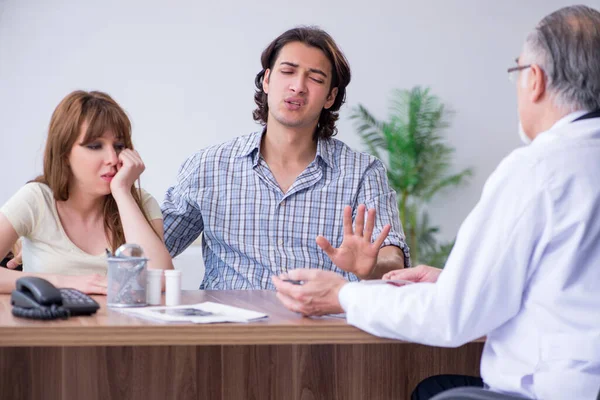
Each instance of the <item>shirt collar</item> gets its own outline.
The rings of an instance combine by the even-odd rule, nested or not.
[[[323,139],[319,138],[317,145],[316,158],[319,158],[323,160],[327,166],[331,168],[335,168],[334,159],[334,153],[335,147],[334,140],[329,138],[330,139]]]
[[[255,166],[258,162],[262,137],[266,130],[266,128],[261,131],[256,132],[248,136],[247,142],[241,146],[235,157],[244,157],[252,155],[253,157],[253,163]],[[335,144],[333,139],[318,139],[315,159],[319,158],[323,160],[325,164],[332,168],[335,166],[334,159]]]
[[[560,119],[549,129],[537,135],[536,140],[533,141],[533,144],[537,143],[541,143],[547,140],[550,140],[561,135],[563,131],[563,128],[567,128],[569,124],[589,112],[590,111],[576,111],[569,114]],[[537,140],[541,138],[543,140]]]
[[[264,130],[250,134],[247,138],[248,138],[247,142],[242,145],[237,152],[236,157],[245,157],[251,155],[253,156],[253,159],[255,166],[258,161],[258,155],[263,134],[266,131]]]
[[[563,126],[569,123],[570,123],[588,113],[590,112],[585,110],[583,111],[576,111],[569,114],[565,116],[556,122],[550,129],[551,130],[562,127]]]

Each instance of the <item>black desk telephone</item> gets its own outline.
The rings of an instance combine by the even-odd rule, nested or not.
[[[16,289],[11,293],[12,314],[18,317],[49,320],[59,318],[68,318],[69,316],[86,315],[90,315],[96,312],[99,308],[99,304],[90,297],[75,289],[58,289],[46,280],[36,277],[23,277],[16,280]]]

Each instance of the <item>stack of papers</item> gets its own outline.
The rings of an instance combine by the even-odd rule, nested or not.
[[[414,284],[414,282],[405,280],[396,279],[386,280],[377,279],[373,280],[362,280],[358,283],[365,285],[384,285],[403,286],[407,285]]]
[[[191,305],[169,306],[158,306],[138,308],[123,308],[118,310],[130,315],[143,318],[166,322],[210,323],[237,322],[249,322],[267,318],[267,314],[212,302],[206,302]]]

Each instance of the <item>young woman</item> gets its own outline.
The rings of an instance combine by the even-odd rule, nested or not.
[[[48,280],[58,287],[72,287],[87,293],[106,294],[106,249],[114,251],[125,242],[139,244],[144,251],[150,268],[173,269],[172,260],[163,242],[163,223],[159,205],[151,195],[134,185],[145,168],[143,161],[133,147],[131,137],[131,123],[123,110],[107,93],[75,91],[62,100],[52,115],[44,156],[43,174],[20,189],[0,210],[0,258],[4,257],[20,237],[22,241],[23,272],[5,268],[0,268],[0,293],[7,293],[14,289],[16,279],[28,275],[38,276]]]

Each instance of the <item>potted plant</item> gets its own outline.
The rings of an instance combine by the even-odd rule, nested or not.
[[[431,224],[427,210],[427,203],[443,190],[463,184],[472,174],[470,167],[457,173],[449,173],[454,149],[446,143],[443,132],[449,125],[449,118],[451,114],[437,96],[431,94],[429,89],[418,86],[408,90],[394,90],[392,94],[388,120],[384,121],[376,119],[364,106],[359,104],[353,111],[351,118],[355,120],[357,131],[370,153],[382,160],[386,166],[390,186],[397,192],[399,212],[414,265],[422,263],[442,268],[454,242],[440,243],[437,238],[439,228]]]

